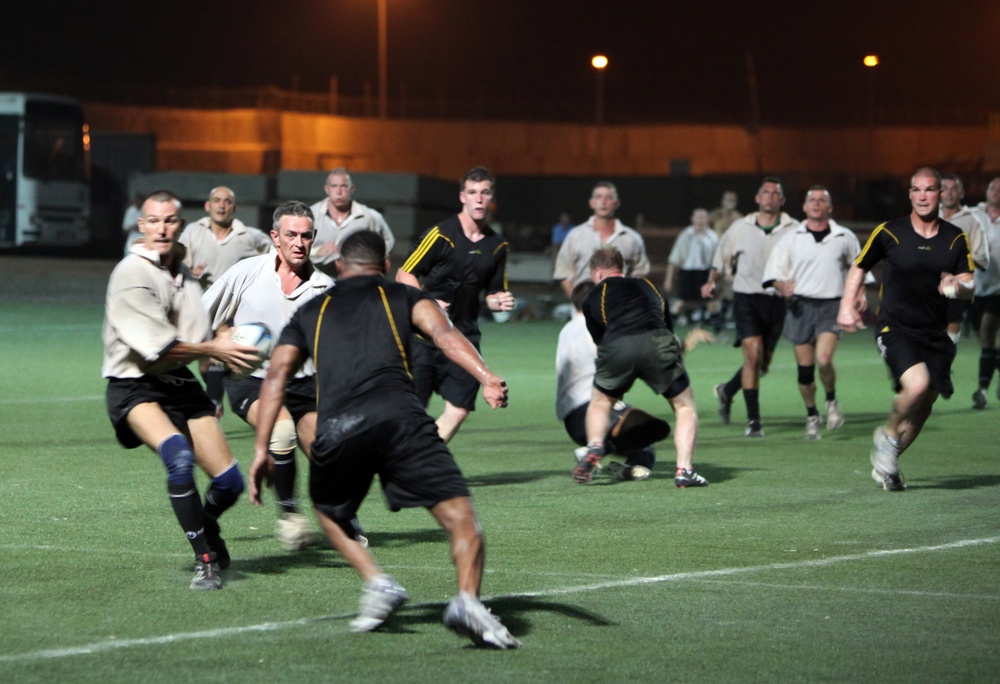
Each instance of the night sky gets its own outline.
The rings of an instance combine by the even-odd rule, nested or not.
[[[516,111],[518,101],[552,112],[589,116],[595,108],[596,75],[588,60],[600,51],[611,59],[604,77],[607,120],[719,121],[745,123],[752,119],[747,53],[753,54],[762,124],[865,122],[870,91],[875,115],[884,122],[933,119],[947,123],[1000,107],[1000,2],[915,3],[882,1],[744,2],[546,2],[542,0],[388,0],[389,90],[394,98],[404,85],[410,98],[484,99],[505,112]],[[18,0],[17,22],[5,20],[0,45],[0,89],[58,90],[87,99],[109,94],[142,102],[146,87],[296,86],[303,91],[328,91],[331,76],[336,76],[342,96],[361,95],[366,82],[377,88],[377,0],[285,0],[281,2],[27,2]],[[882,63],[873,73],[861,65],[863,55],[876,52]]]

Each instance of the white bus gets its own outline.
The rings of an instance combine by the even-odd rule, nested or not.
[[[32,93],[0,92],[0,247],[41,246],[79,246],[90,240],[89,134],[79,102],[66,97]]]

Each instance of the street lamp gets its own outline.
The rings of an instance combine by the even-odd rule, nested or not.
[[[875,88],[874,83],[875,73],[875,69],[879,64],[879,59],[877,55],[873,54],[868,54],[863,59],[863,63],[868,71],[867,86],[867,108],[869,147],[869,170],[874,172],[875,164],[874,156],[875,148],[875,117],[874,106]]]
[[[378,54],[379,110],[379,116],[383,119],[387,118],[388,100],[387,73],[387,0],[378,0]]]
[[[608,58],[604,55],[594,55],[590,63],[596,71],[596,82],[595,103],[596,123],[599,125],[603,124],[604,116],[604,94],[603,73],[608,64]]]

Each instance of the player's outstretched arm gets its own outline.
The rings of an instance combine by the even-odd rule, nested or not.
[[[286,383],[302,365],[301,351],[295,346],[284,344],[276,347],[272,353],[268,373],[261,386],[257,407],[257,420],[254,444],[254,459],[249,472],[250,488],[249,492],[251,502],[257,505],[262,505],[261,495],[263,482],[269,478],[271,469],[270,442],[272,432],[283,402]]]
[[[451,360],[479,381],[483,388],[483,397],[493,409],[506,407],[508,390],[504,381],[490,370],[478,352],[462,333],[455,329],[440,307],[428,300],[422,300],[414,306],[412,314],[412,323],[433,341],[436,346]]]
[[[203,358],[215,359],[236,370],[251,370],[259,364],[259,353],[256,347],[236,343],[231,340],[231,330],[222,330],[211,341],[199,343],[178,342],[169,347],[146,371],[155,372],[158,366],[172,364],[179,362],[186,363]]]

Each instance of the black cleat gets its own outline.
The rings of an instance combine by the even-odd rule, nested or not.
[[[195,575],[190,584],[188,589],[197,590],[213,590],[222,588],[222,582],[219,565],[215,553],[211,553],[198,556],[196,556],[195,569]]]

